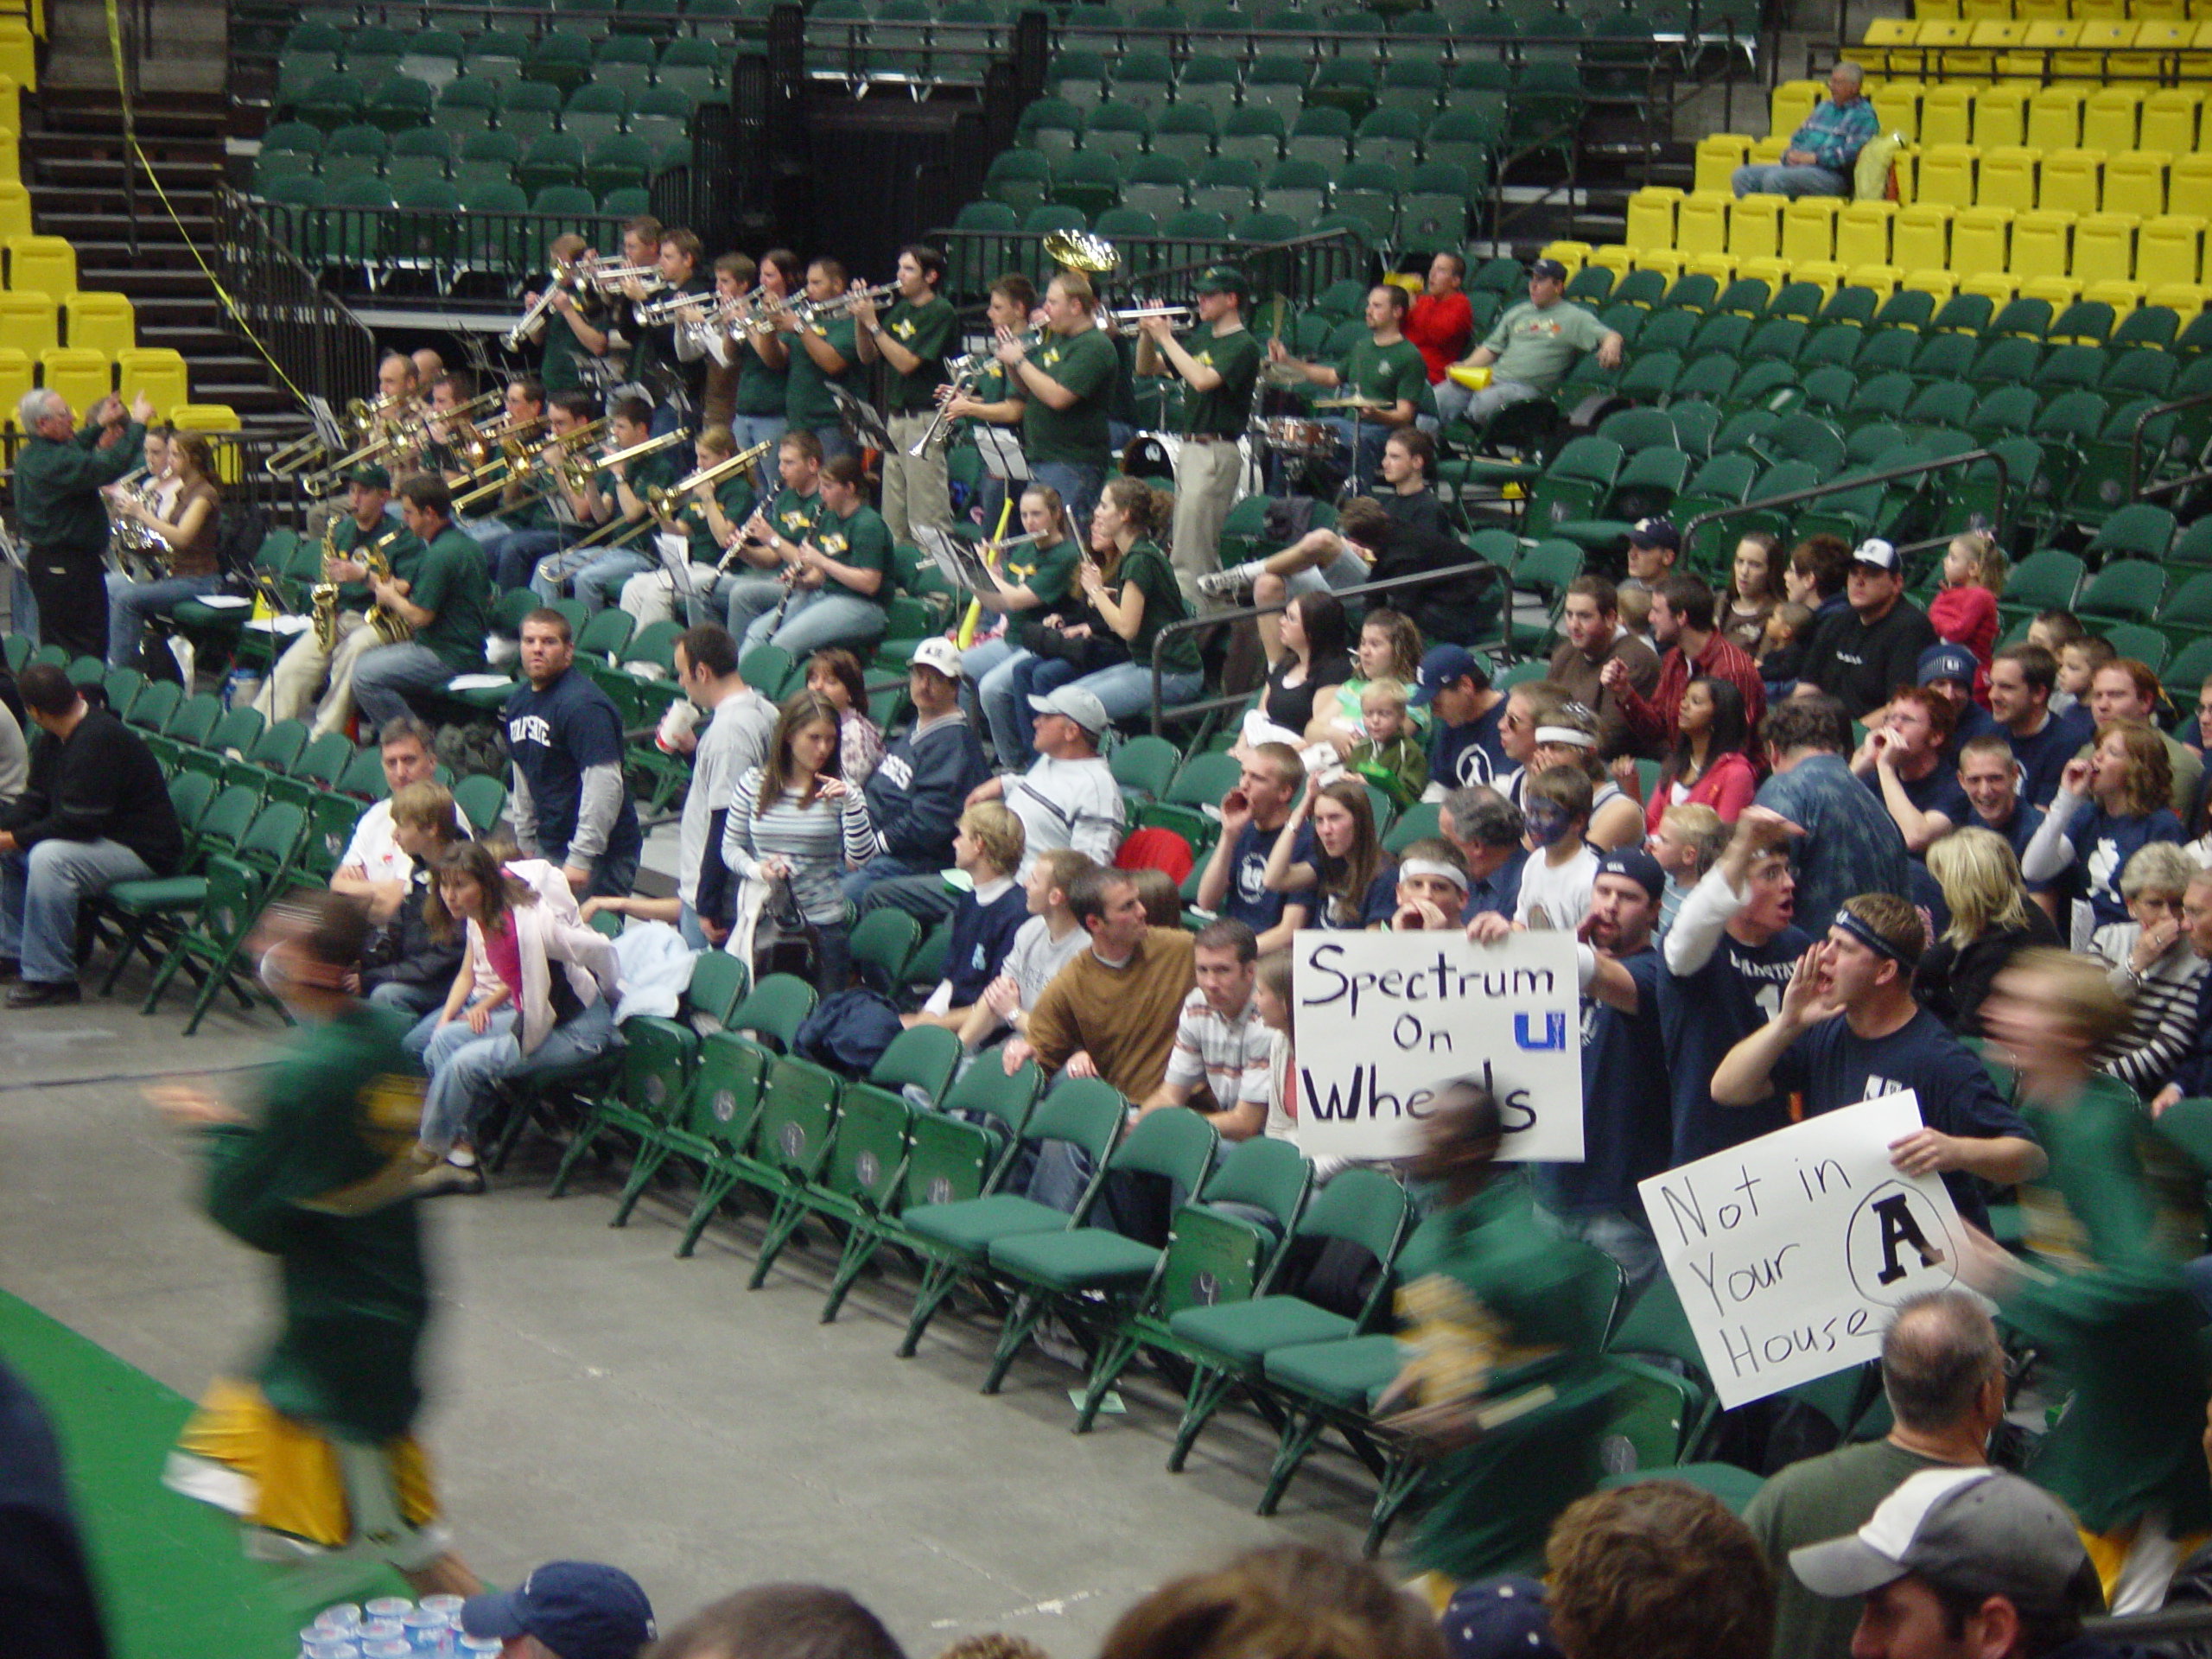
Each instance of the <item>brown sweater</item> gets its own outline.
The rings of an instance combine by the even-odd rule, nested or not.
[[[1627,666],[1630,683],[1639,695],[1649,698],[1658,680],[1660,662],[1651,647],[1636,636],[1617,630],[1606,651],[1594,660],[1570,643],[1561,643],[1551,658],[1547,678],[1565,687],[1571,699],[1588,706],[1599,718],[1599,753],[1607,758],[1636,752],[1633,738],[1617,697],[1600,683],[1604,664],[1617,658]]]
[[[1142,1101],[1160,1085],[1172,1050],[1181,1003],[1194,984],[1193,937],[1181,929],[1151,928],[1129,961],[1119,968],[1107,967],[1090,949],[1077,953],[1047,985],[1030,1016],[1029,1038],[1040,1066],[1048,1073],[1058,1071],[1078,1050],[1089,1052],[1101,1077],[1133,1101]]]

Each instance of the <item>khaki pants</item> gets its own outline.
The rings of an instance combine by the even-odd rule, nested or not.
[[[329,661],[329,683],[311,731],[314,738],[345,730],[354,712],[353,685],[354,672],[361,657],[384,643],[374,630],[363,624],[344,633]]]
[[[271,725],[280,721],[305,718],[335,656],[344,650],[346,641],[367,625],[362,613],[341,612],[335,616],[335,636],[332,648],[327,652],[318,644],[313,626],[297,635],[276,660],[253,705]]]
[[[1244,460],[1236,442],[1204,442],[1185,439],[1176,466],[1176,496],[1172,530],[1172,562],[1187,603],[1198,606],[1197,578],[1219,569],[1219,539],[1241,479]]]
[[[907,453],[929,429],[934,417],[923,413],[892,416],[887,423],[894,446],[881,457],[882,512],[895,542],[912,543],[914,526],[948,528],[950,519],[946,461],[941,449],[921,460]]]

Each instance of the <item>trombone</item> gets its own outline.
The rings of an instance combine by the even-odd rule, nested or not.
[[[697,469],[668,486],[648,486],[640,494],[655,517],[671,517],[683,505],[685,496],[699,487],[717,484],[732,474],[750,468],[773,447],[772,442],[764,442],[740,451],[707,467]]]
[[[273,449],[264,461],[264,471],[271,477],[288,480],[302,473],[327,471],[329,452],[319,433],[313,428]]]
[[[472,487],[453,498],[455,510],[496,494],[549,459],[557,467],[571,450],[597,441],[609,423],[605,416],[567,433],[551,437],[534,450],[525,451],[519,434],[501,434],[500,453],[471,469]],[[508,470],[488,482],[475,481],[503,463]],[[534,426],[540,416],[525,424]]]
[[[1196,320],[1195,308],[1185,305],[1141,304],[1134,307],[1104,309],[1100,312],[1101,326],[1117,330],[1131,328],[1149,319],[1166,318],[1173,329],[1180,332],[1192,326]]]

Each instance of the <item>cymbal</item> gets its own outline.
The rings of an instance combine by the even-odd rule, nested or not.
[[[1268,385],[1280,388],[1291,388],[1305,384],[1303,377],[1286,365],[1268,363],[1262,371],[1264,379]]]
[[[1389,400],[1360,398],[1355,396],[1332,399],[1316,399],[1312,406],[1318,410],[1345,409],[1373,411],[1386,410],[1394,406]]]

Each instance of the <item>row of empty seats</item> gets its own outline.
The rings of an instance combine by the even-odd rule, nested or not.
[[[2206,0],[1909,0],[1913,16],[1924,19],[1963,19],[1968,21],[2000,21],[2015,18],[2031,21],[2147,19],[2183,20],[2212,17],[2212,4]]]
[[[1647,187],[1629,200],[1625,245],[1633,262],[1656,251],[1670,251],[1684,259],[1724,255],[1738,264],[1778,258],[1796,268],[1834,264],[1847,272],[1885,267],[1903,280],[1905,273],[1949,272],[1963,284],[1993,280],[2017,289],[2043,280],[2080,289],[2107,283],[2131,285],[2138,304],[2152,288],[2202,283],[2207,219],[2197,216],[1975,207],[1955,208],[1943,203],[1840,202],[1833,199],[1732,198]]]
[[[370,127],[340,128],[320,149],[294,143],[296,124],[284,124],[264,137],[253,173],[258,192],[273,195],[279,181],[314,176],[328,188],[350,180],[381,181],[395,196],[410,185],[447,181],[463,192],[486,184],[518,185],[530,194],[554,186],[586,186],[595,197],[628,188],[644,189],[656,172],[690,161],[690,140],[682,137],[657,145],[641,137],[614,134],[588,143],[570,133],[542,134],[524,143],[508,133],[484,132],[457,135],[430,128],[397,136],[408,143],[387,143],[381,130]]]
[[[1928,83],[1909,79],[1879,79],[1869,73],[1866,88],[1883,131],[1918,145],[1971,143],[1987,148],[2022,145],[2040,149],[2087,148],[2114,152],[2140,148],[2184,153],[2196,149],[2208,133],[2202,115],[2207,91],[2202,84],[2177,87],[2059,86],[2044,87],[1975,82]],[[1769,100],[1770,135],[1784,138],[1798,128],[1813,105],[1811,83],[1792,82],[1776,88]]]
[[[431,28],[409,32],[378,24],[344,28],[327,22],[302,22],[287,36],[279,61],[281,90],[288,79],[303,85],[319,74],[346,69],[370,81],[399,74],[440,87],[468,73],[542,79],[558,86],[581,85],[584,79],[633,89],[658,85],[704,98],[720,85],[731,49],[721,39],[678,34],[664,40],[648,34],[610,34],[588,44],[581,76],[575,74],[577,33],[563,34],[571,45],[539,51],[537,42],[523,32],[487,29],[472,36],[451,29]]]
[[[2009,19],[1875,18],[1869,22],[1855,55],[1864,67],[1947,80],[1957,77],[2011,78],[2038,82],[2056,79],[2201,78],[2205,60],[2191,54],[2212,49],[2212,13],[2199,21],[2178,17]]]

